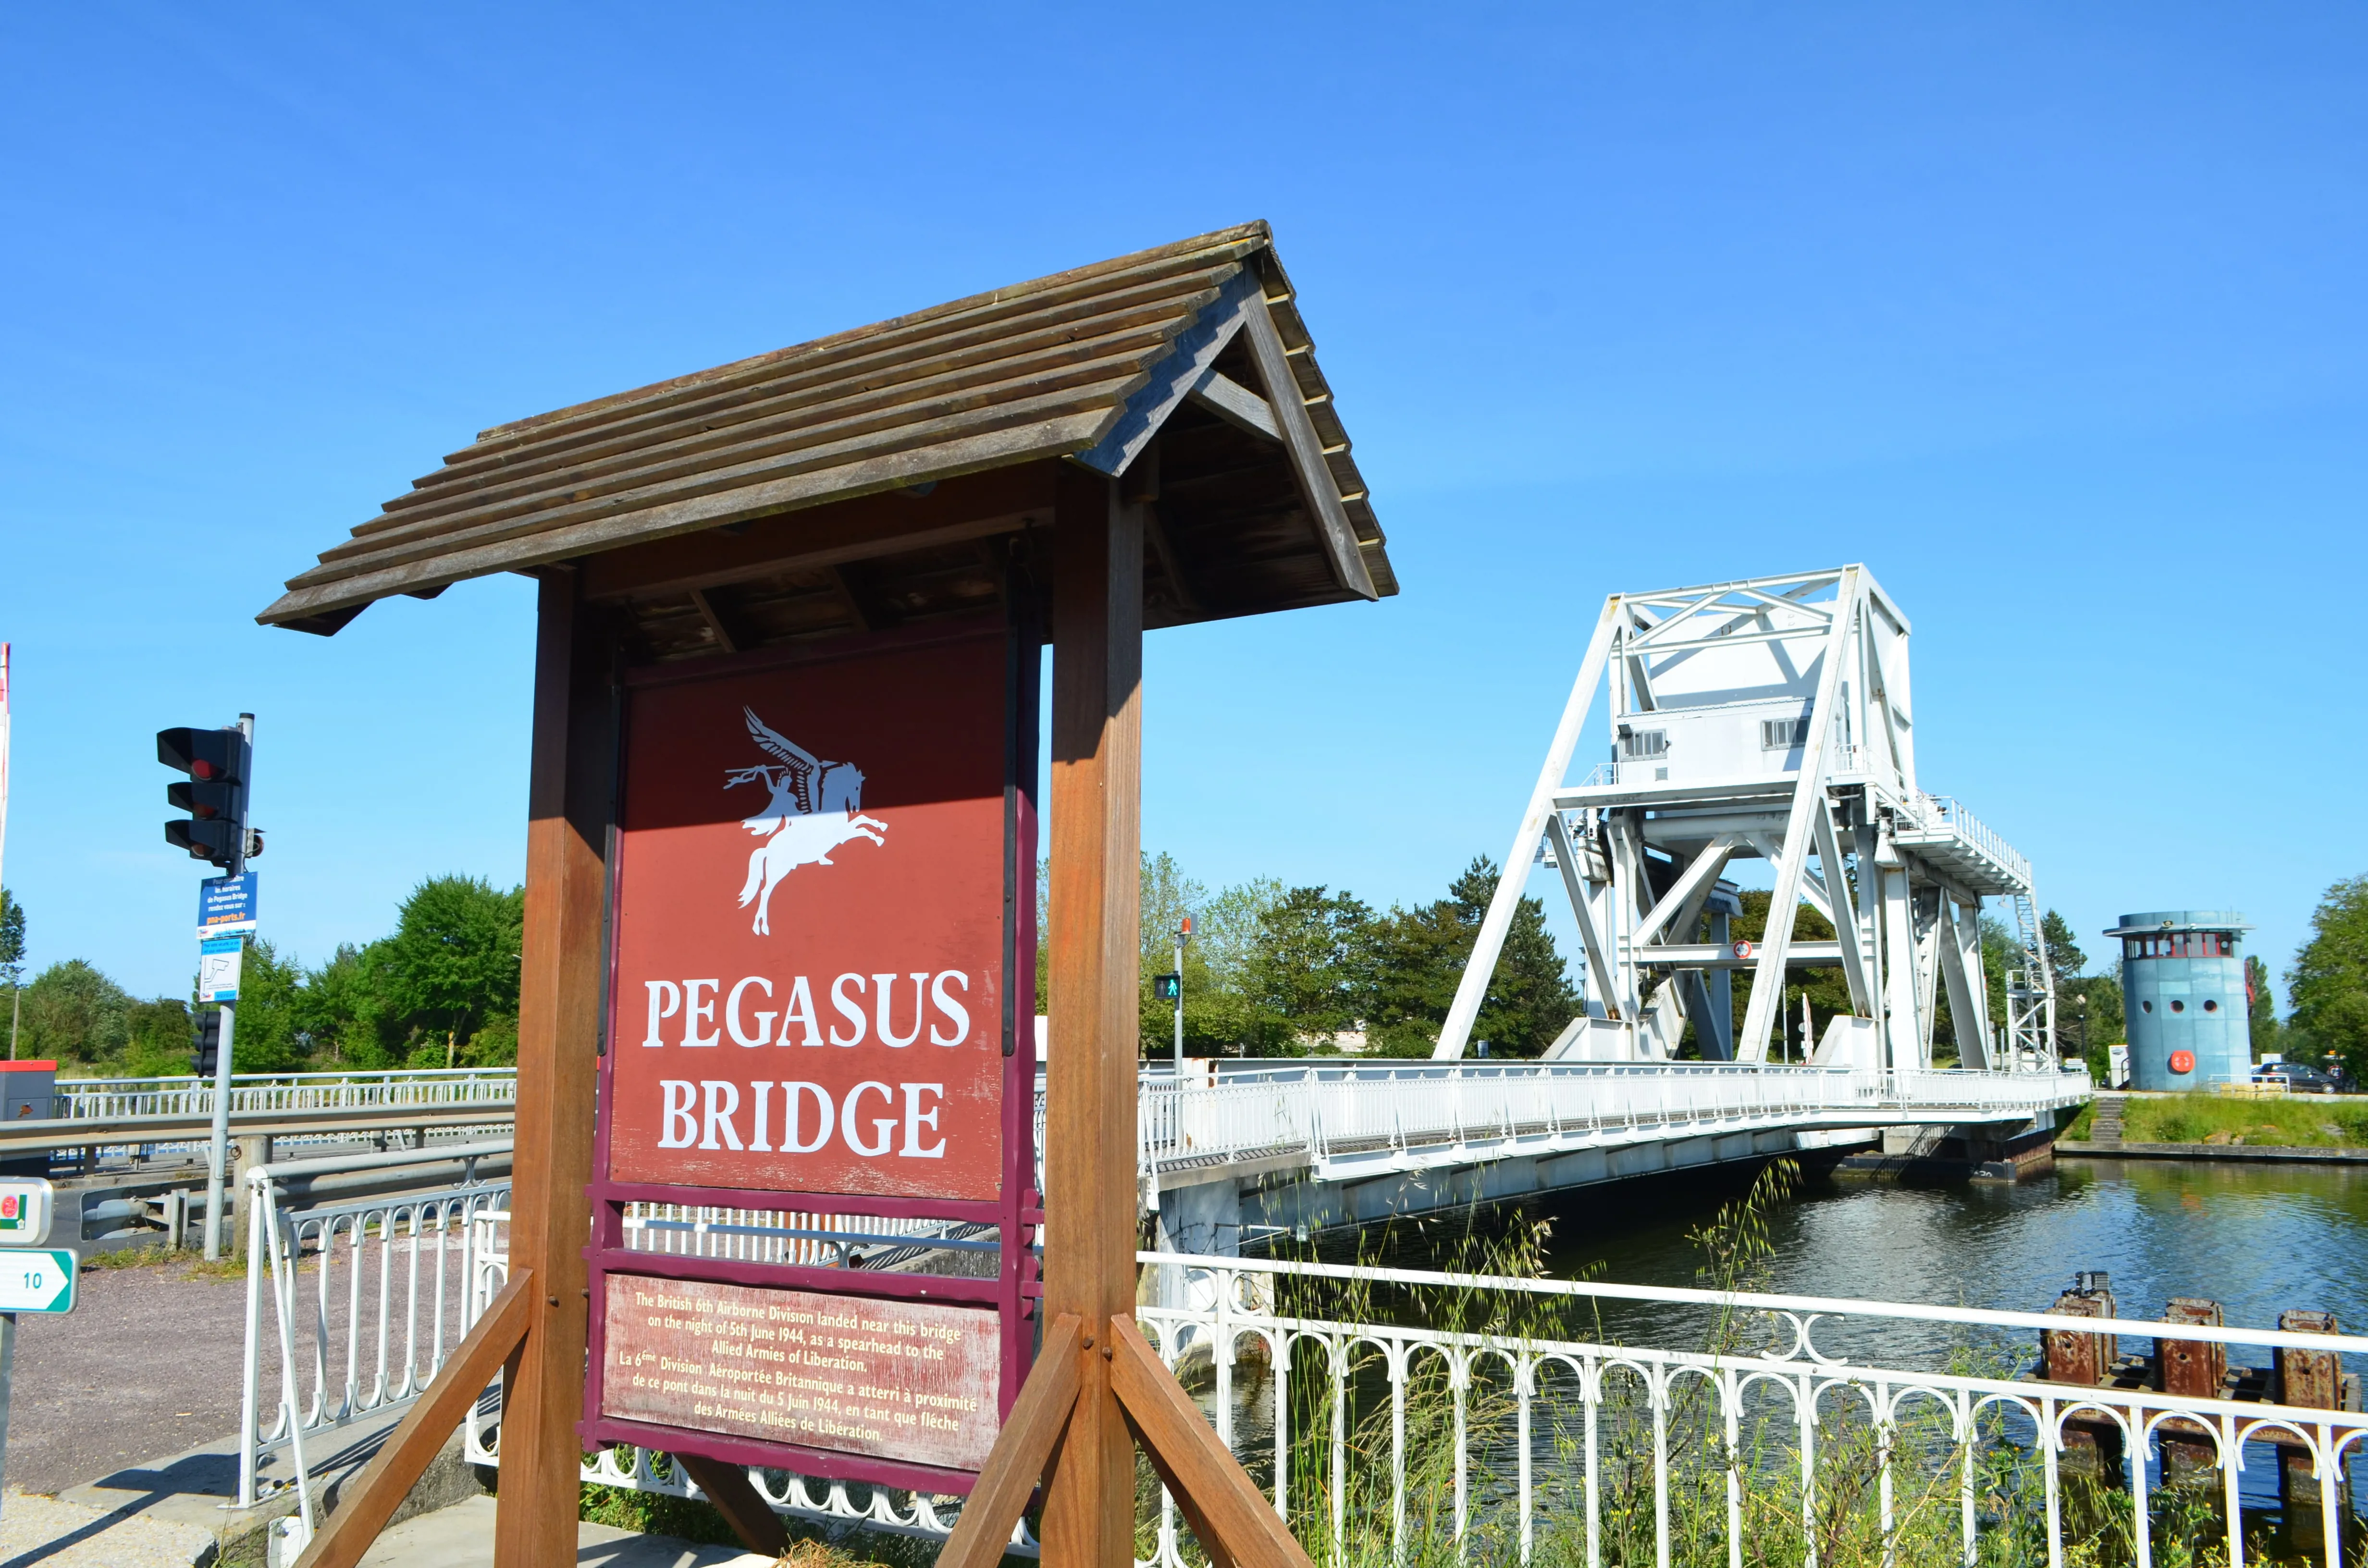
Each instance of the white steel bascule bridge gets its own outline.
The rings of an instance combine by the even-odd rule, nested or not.
[[[1998,1176],[2021,1174],[2048,1156],[2059,1115],[2091,1095],[2085,1072],[2058,1070],[2050,976],[2028,861],[1992,830],[1917,781],[1907,617],[1861,565],[1610,598],[1604,605],[1432,1061],[1309,1060],[1199,1064],[1187,1074],[1145,1073],[1139,1125],[1143,1197],[1165,1245],[1231,1252],[1246,1240],[1787,1153],[1873,1153]],[[1466,1051],[1510,922],[1541,865],[1554,871],[1579,930],[1586,1005],[1542,1061],[1471,1060]],[[1850,1000],[1798,1061],[1772,1058],[1787,972],[1810,967],[1841,970]],[[2008,903],[2023,952],[2003,977],[2008,1017],[1991,1018],[1979,926],[1985,899]],[[1741,892],[1724,873],[1752,857],[1772,868],[1771,916],[1759,941],[1734,940]],[[1609,758],[1571,777],[1600,697]],[[1793,929],[1803,905],[1827,916],[1834,936],[1810,940]],[[1701,1060],[1678,1060],[1690,1024]],[[1737,1020],[1738,971],[1750,983]]]
[[[2027,858],[1952,801],[1918,784],[1907,618],[1862,565],[1656,592],[1615,594],[1607,598],[1436,1051],[1441,1060],[1463,1056],[1507,931],[1536,863],[1555,868],[1580,935],[1587,1007],[1547,1053],[1554,1061],[1670,1061],[1689,1022],[1704,1060],[1763,1062],[1779,1029],[1784,976],[1794,968],[1840,969],[1851,1010],[1826,1022],[1812,1060],[1826,1066],[1931,1067],[1938,999],[1945,994],[1954,1051],[1963,1068],[2055,1071],[2052,982]],[[1979,927],[1984,898],[2008,903],[2023,953],[2006,976],[2007,1018],[1990,1019]],[[1763,940],[1730,941],[1736,891],[1723,873],[1748,858],[1767,860],[1775,881]],[[1603,696],[1609,757],[1572,779],[1588,718]],[[1793,929],[1804,904],[1831,924],[1833,940],[1803,940]],[[1732,1001],[1736,971],[1750,976],[1748,1006],[1738,1022]]]

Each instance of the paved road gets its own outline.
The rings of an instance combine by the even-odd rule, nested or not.
[[[7,1486],[48,1494],[224,1439],[237,1432],[246,1289],[244,1278],[203,1278],[181,1262],[83,1271],[75,1311],[66,1315],[21,1315],[5,1472]],[[342,1262],[333,1276],[330,1318],[334,1388],[343,1388],[351,1271]],[[304,1268],[295,1336],[300,1387],[311,1400],[314,1267]],[[376,1383],[374,1338],[380,1281],[374,1262],[366,1274],[359,1316],[363,1346],[359,1380],[365,1390]],[[279,1399],[275,1323],[267,1299],[263,1323],[266,1338],[261,1396],[268,1410]],[[399,1321],[406,1298],[400,1268],[392,1295]],[[448,1319],[446,1345],[458,1342],[458,1320]],[[391,1351],[399,1364],[403,1350],[399,1340]]]
[[[245,1289],[242,1279],[188,1278],[186,1265],[85,1270],[74,1312],[62,1315],[20,1315],[6,1460],[6,1481],[10,1487],[44,1494],[196,1447],[237,1429]]]

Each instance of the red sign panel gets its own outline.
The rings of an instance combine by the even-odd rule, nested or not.
[[[1032,1188],[1032,1013],[1036,639],[998,619],[627,674],[616,821],[610,842],[609,980],[593,1219],[586,1437],[882,1484],[962,1493],[984,1460],[1030,1358],[1039,1199]],[[951,1255],[966,1267],[904,1273],[895,1261]]]
[[[609,1175],[619,1182],[829,1193],[994,1199],[1000,1176],[1005,893],[1006,665],[1002,638],[893,652],[636,690],[627,715],[621,830],[616,842]]]
[[[980,1309],[613,1274],[607,1277],[602,1415],[623,1419],[878,1456],[971,1471],[982,1468],[998,1429],[996,1397],[999,1346],[996,1314]]]

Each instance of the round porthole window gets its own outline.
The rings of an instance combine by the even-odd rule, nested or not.
[[[2203,1005],[2203,1008],[2207,1013],[2218,1011],[2218,1005],[2216,1000],[2207,999]]]
[[[2146,1013],[2150,1014],[2153,1010],[2153,1003],[2149,1000],[2146,1000],[2141,1003],[2142,1011]]]
[[[2170,1004],[2171,1010],[2175,1013],[2183,1012],[2185,1005],[2183,1001],[2174,999]]]

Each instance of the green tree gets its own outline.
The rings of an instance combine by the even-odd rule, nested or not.
[[[2311,936],[2298,950],[2287,978],[2292,1027],[2315,1051],[2338,1056],[2354,1081],[2368,1080],[2368,876],[2357,876],[2332,884],[2312,915]]]
[[[2042,921],[2042,937],[2052,973],[2059,980],[2079,975],[2086,966],[2087,957],[2078,945],[2068,924],[2055,910],[2051,909],[2045,912]]]
[[[2269,1054],[2282,1051],[2282,1028],[2276,1014],[2274,992],[2266,962],[2257,956],[2248,955],[2244,961],[2248,1016],[2248,1033],[2253,1057],[2258,1062]]]
[[[1261,914],[1258,947],[1246,978],[1260,1048],[1269,1054],[1291,1053],[1312,1039],[1353,1029],[1370,1015],[1372,1002],[1366,930],[1373,916],[1370,907],[1349,894],[1313,886],[1292,888]]]
[[[1281,895],[1281,884],[1267,879],[1228,887],[1212,895],[1201,882],[1185,876],[1170,855],[1144,857],[1143,878],[1143,971],[1140,1025],[1141,1049],[1146,1056],[1164,1059],[1173,1051],[1175,1004],[1154,997],[1151,977],[1173,965],[1176,924],[1189,915],[1194,926],[1186,949],[1182,976],[1186,1054],[1209,1058],[1248,1049],[1257,1043],[1256,1016],[1247,990],[1250,961],[1257,952],[1260,920]],[[1041,967],[1037,983],[1042,996],[1046,981]]]
[[[22,993],[22,1054],[85,1066],[112,1066],[121,1058],[129,1040],[128,1015],[132,1000],[121,987],[84,960],[70,960],[49,965]]]
[[[4,888],[0,888],[0,969],[14,973],[23,963],[26,949],[26,919],[23,908],[12,893]]]
[[[294,1025],[308,1054],[328,1065],[368,1070],[399,1065],[400,1055],[388,1037],[394,1021],[387,999],[386,957],[389,944],[384,939],[364,948],[342,943],[327,961],[308,972],[299,997]]]
[[[462,1047],[495,1017],[516,1017],[522,943],[523,890],[497,891],[484,879],[452,875],[424,881],[402,904],[397,932],[385,943],[383,997],[405,1027],[413,1065],[457,1065]]]
[[[188,1003],[176,997],[132,1003],[126,1011],[127,1048],[122,1065],[127,1077],[178,1076],[188,1073],[194,1051],[195,1031]]]
[[[1372,1014],[1368,1024],[1369,1040],[1384,1055],[1423,1056],[1435,1047],[1499,880],[1497,864],[1484,856],[1474,860],[1451,885],[1447,898],[1407,909],[1395,909],[1370,928],[1367,969],[1373,977]],[[1545,922],[1543,901],[1526,896],[1518,905],[1473,1028],[1471,1041],[1487,1040],[1493,1055],[1534,1058],[1551,1045],[1579,1010],[1579,999]]]
[[[26,947],[26,920],[23,907],[6,889],[0,887],[0,975],[5,977],[10,992],[10,1055],[16,1055],[18,1006],[21,999],[22,973]]]
[[[291,959],[283,959],[270,941],[250,937],[243,959],[233,1028],[233,1071],[238,1073],[274,1073],[296,1070],[303,1066],[303,1043],[299,1037],[300,997],[304,973]]]

